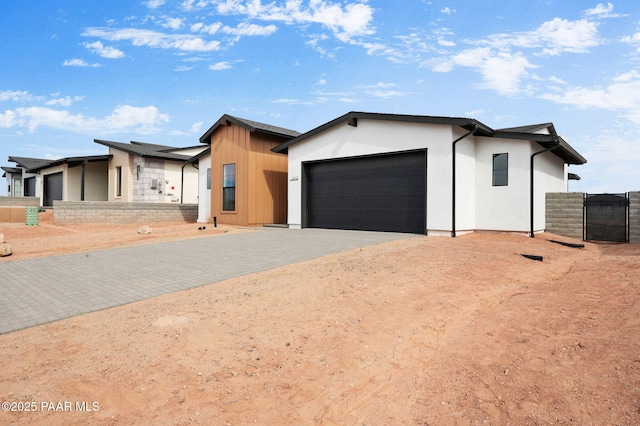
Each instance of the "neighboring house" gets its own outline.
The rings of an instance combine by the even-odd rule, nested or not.
[[[4,172],[2,177],[7,179],[7,183],[6,190],[7,195],[13,197],[19,197],[23,196],[23,192],[22,188],[23,182],[23,169],[14,167],[4,167],[0,167]]]
[[[8,161],[16,163],[16,167],[1,167],[6,173],[2,176],[7,178],[7,195],[17,197],[22,196],[41,197],[41,184],[39,172],[31,172],[31,170],[45,164],[49,163],[51,160],[33,158],[9,156]]]
[[[277,147],[273,151],[288,154],[289,188],[288,221],[291,228],[310,227],[401,232],[455,236],[457,232],[490,231],[537,232],[545,229],[545,193],[567,191],[567,164],[583,165],[587,161],[558,135],[551,123],[507,129],[495,130],[473,119],[461,118],[350,112]]]
[[[22,171],[22,195],[40,197],[42,206],[52,206],[54,200],[75,201],[106,201],[107,194],[106,189],[107,167],[110,156],[106,155],[74,157],[52,160],[17,157],[9,157],[9,161],[16,163]],[[14,179],[12,193],[18,193]]]
[[[203,216],[198,219],[203,221],[214,218],[220,223],[240,225],[285,224],[287,220],[287,160],[286,155],[274,153],[271,149],[301,134],[295,131],[224,114],[199,140],[210,145],[210,153],[199,159],[200,182],[208,182],[211,189],[201,189],[201,203],[210,203],[210,210],[201,209]]]
[[[107,146],[111,157],[108,168],[108,201],[124,202],[189,203],[198,204],[198,170],[188,160],[207,148],[200,146],[182,148],[139,142],[123,143],[93,139],[96,143]]]

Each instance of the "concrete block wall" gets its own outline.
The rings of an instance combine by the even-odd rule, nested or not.
[[[547,193],[545,206],[546,224],[545,231],[568,237],[582,240],[584,236],[583,231],[583,214],[584,194],[581,192],[565,192],[561,193]]]
[[[144,223],[168,221],[179,221],[196,222],[198,214],[198,204],[147,203],[121,203],[97,201],[70,202],[65,201],[53,201],[54,221],[63,224],[92,223]]]
[[[165,172],[164,169],[164,161],[160,160],[151,159],[135,156],[133,160],[133,202],[165,202],[164,187]],[[151,189],[151,182],[156,179],[162,182],[161,192],[156,189]],[[140,173],[138,176],[138,166],[140,166]]]
[[[40,197],[20,197],[4,196],[0,196],[0,206],[5,207],[25,207],[29,206],[36,207],[40,206]]]
[[[640,243],[640,191],[636,191],[632,192],[629,192],[629,243]]]

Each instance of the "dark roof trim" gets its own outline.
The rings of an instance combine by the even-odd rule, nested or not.
[[[578,174],[572,173],[568,173],[568,180],[574,180],[578,181],[582,179],[581,178]]]
[[[475,130],[473,135],[480,136],[491,136],[494,132],[491,128],[474,119],[432,116],[406,115],[359,112],[352,111],[312,130],[298,137],[278,146],[274,147],[272,151],[280,153],[287,153],[289,146],[296,144],[325,131],[344,122],[351,126],[357,126],[358,119],[365,119],[389,121],[412,122],[418,123],[439,124],[458,126],[470,131]]]
[[[208,154],[211,152],[211,148],[210,146],[198,154],[190,158],[187,162],[190,163],[195,163],[199,161],[199,159]]]
[[[551,152],[564,160],[568,164],[580,165],[584,164],[588,161],[573,148],[561,137],[556,134],[548,134],[528,133],[516,132],[500,130],[496,130],[494,137],[500,138],[522,140],[528,140],[536,142],[546,149],[551,147],[554,145],[559,144],[560,146]]]
[[[61,165],[66,164],[70,167],[74,167],[91,162],[108,161],[113,155],[98,155],[95,156],[71,157],[53,160],[46,164],[40,166],[36,168],[30,169],[30,171],[41,171],[41,170]]]
[[[210,137],[220,126],[227,126],[232,123],[242,127],[252,132],[259,132],[287,138],[293,138],[297,137],[301,134],[296,131],[275,126],[270,125],[225,114],[215,123],[200,137],[199,141],[202,143],[210,143]]]
[[[556,135],[557,134],[553,123],[544,123],[522,126],[507,128],[498,129],[498,131],[512,132],[521,133],[536,133],[543,129],[547,129],[548,133]]]
[[[176,154],[168,151],[180,150],[181,148],[162,145],[158,145],[139,142],[131,142],[130,144],[118,142],[109,141],[94,139],[94,142],[99,144],[125,152],[134,155],[140,156],[146,158],[185,162],[190,158],[190,155]]]
[[[0,169],[1,169],[6,172],[12,174],[17,174],[22,175],[22,173],[23,169],[21,168],[10,167],[2,166]],[[7,176],[2,176],[5,177]]]
[[[547,149],[557,143],[561,145],[552,152],[569,164],[583,164],[588,161],[571,147],[568,143],[558,136],[552,123],[547,123],[495,130],[474,119],[450,117],[371,113],[361,112],[350,112],[297,137],[273,148],[272,151],[280,153],[288,153],[288,147],[301,142],[344,122],[351,126],[357,126],[358,119],[365,119],[449,125],[461,127],[469,131],[474,131],[473,136],[495,137],[499,138],[534,141]],[[545,128],[552,134],[531,133]]]
[[[45,159],[33,158],[23,157],[9,156],[8,161],[16,163],[20,167],[24,168],[28,172],[34,168],[41,167],[39,166],[45,165],[51,162],[53,160]]]

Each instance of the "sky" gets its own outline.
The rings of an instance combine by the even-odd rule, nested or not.
[[[0,1],[0,11],[0,165],[9,167],[8,156],[55,158],[107,154],[107,148],[92,141],[98,139],[123,142],[138,141],[183,147],[193,145],[224,113],[294,130],[304,133],[350,111],[474,118],[494,129],[552,122],[559,134],[589,162],[568,169],[583,179],[570,183],[569,190],[593,193],[640,191],[640,1],[603,2],[580,0],[270,0],[114,0]],[[0,195],[7,195],[4,183]]]

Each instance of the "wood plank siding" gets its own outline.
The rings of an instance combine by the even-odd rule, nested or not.
[[[282,143],[284,139],[262,133],[254,132],[233,123],[218,127],[211,137],[211,213],[220,223],[244,226],[277,223],[286,224],[287,200],[287,170],[288,164],[286,155],[277,154],[270,151],[271,148]],[[236,193],[235,212],[222,211],[223,166],[227,164],[236,164]]]

